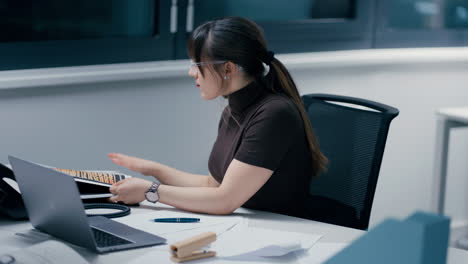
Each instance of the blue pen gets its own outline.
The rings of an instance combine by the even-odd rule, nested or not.
[[[157,218],[152,220],[155,222],[170,223],[191,223],[198,222],[201,220],[198,218]]]

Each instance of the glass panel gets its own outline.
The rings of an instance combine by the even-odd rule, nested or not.
[[[355,4],[356,0],[296,0],[292,1],[278,0],[227,0],[223,1],[215,0],[197,0],[196,18],[204,17],[207,20],[213,17],[234,16],[241,16],[249,18],[258,22],[287,21],[299,20],[322,19],[353,19],[355,16],[356,5]]]
[[[47,40],[71,40],[97,38],[122,37],[140,37],[156,35],[158,30],[157,20],[159,4],[159,0],[140,0],[136,1],[130,0],[86,0],[74,1],[52,0],[1,0],[0,5],[0,27],[4,30],[0,37],[0,42],[36,41]]]
[[[463,28],[463,27],[467,28],[468,26],[468,0],[448,0],[446,5],[445,8],[445,23],[446,27],[451,28]]]
[[[393,0],[389,1],[388,27],[392,28],[407,29],[436,29],[453,28],[468,27],[468,0]]]

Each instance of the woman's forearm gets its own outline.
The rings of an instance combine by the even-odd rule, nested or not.
[[[229,214],[237,208],[233,208],[233,204],[230,203],[229,196],[224,192],[222,188],[216,187],[181,187],[162,185],[157,189],[160,197],[160,202],[188,211],[201,213],[214,214]]]
[[[176,169],[157,162],[152,162],[150,166],[141,173],[148,176],[153,176],[157,178],[162,183],[166,185],[185,187],[209,187],[210,185],[209,177],[212,176],[204,175],[198,175],[185,172]]]

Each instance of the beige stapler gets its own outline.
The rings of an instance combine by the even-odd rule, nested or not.
[[[183,262],[210,257],[216,256],[216,251],[210,251],[202,250],[201,248],[215,241],[216,239],[216,233],[212,232],[206,232],[198,235],[170,245],[170,250],[172,255],[171,260],[178,263]]]

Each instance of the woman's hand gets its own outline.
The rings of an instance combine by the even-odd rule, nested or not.
[[[110,192],[114,195],[108,199],[112,202],[122,202],[126,204],[136,204],[145,200],[145,193],[148,191],[152,184],[152,182],[139,178],[128,178],[118,182],[114,184],[110,187]]]
[[[152,165],[154,165],[154,162],[136,157],[126,155],[119,153],[109,153],[108,156],[111,161],[116,164],[124,167],[136,172],[140,173],[144,175],[148,175],[151,170]]]

